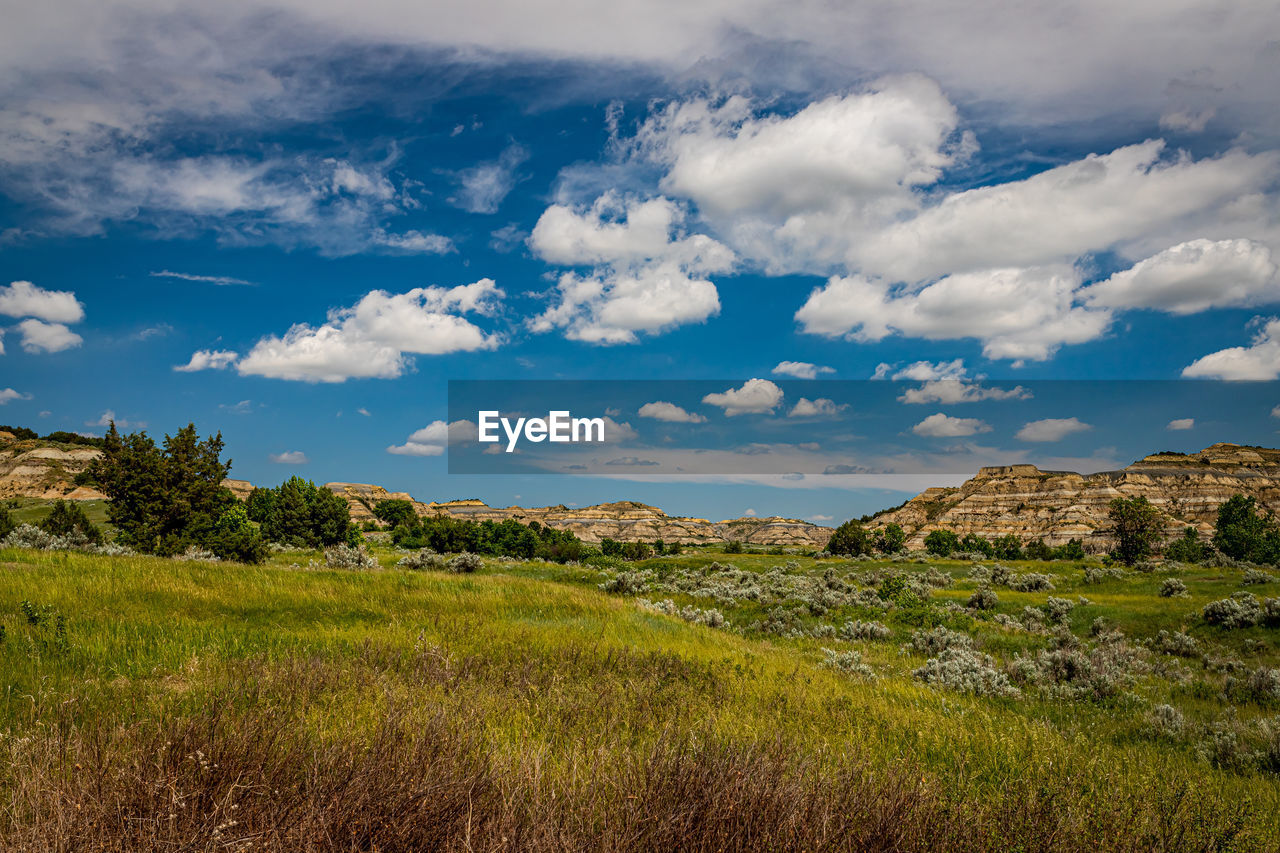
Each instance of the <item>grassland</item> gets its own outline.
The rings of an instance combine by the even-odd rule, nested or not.
[[[1264,696],[1232,693],[1231,678],[1280,663],[1274,628],[1222,629],[1198,618],[1203,604],[1241,590],[1242,571],[1198,567],[1085,582],[1081,563],[1016,563],[1014,572],[1048,572],[1056,590],[1020,593],[1001,587],[994,612],[969,613],[972,563],[856,562],[698,552],[612,568],[490,561],[476,574],[407,571],[394,565],[401,555],[377,546],[380,568],[366,571],[324,569],[317,554],[284,553],[261,567],[59,552],[0,550],[0,666],[5,684],[0,723],[0,848],[16,850],[666,850],[796,849],[909,850],[1267,850],[1280,845],[1280,778],[1267,765],[1264,732],[1275,711]],[[916,631],[940,625],[971,637],[981,651],[1004,662],[1063,644],[1062,636],[996,624],[991,613],[1019,618],[1051,595],[1077,601],[1065,624],[1086,648],[1100,630],[1124,632],[1143,663],[1119,689],[1087,699],[1025,684],[1018,696],[972,696],[912,678],[929,656],[910,646]],[[875,592],[874,576],[940,580],[923,606],[875,607],[867,596],[829,608],[792,601],[711,598],[679,591],[723,572],[713,561],[796,586],[839,581]],[[721,611],[729,624],[715,629],[655,612],[641,598]],[[1140,648],[1160,631],[1186,631],[1202,649],[1194,660]],[[882,621],[888,637],[844,641],[833,629],[853,619]],[[823,666],[825,649],[859,652],[872,677]],[[1153,727],[1151,710],[1166,703],[1186,716],[1178,734]],[[1188,597],[1161,598],[1158,587],[1170,575],[1185,581]],[[601,590],[625,574],[629,596]],[[1234,739],[1238,760],[1218,741]]]

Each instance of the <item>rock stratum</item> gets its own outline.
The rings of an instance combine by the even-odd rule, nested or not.
[[[1029,464],[984,468],[959,487],[929,488],[899,507],[877,514],[868,526],[878,529],[895,522],[907,533],[909,547],[922,547],[925,536],[935,529],[949,529],[962,536],[971,532],[989,538],[1013,533],[1025,542],[1039,538],[1054,546],[1079,537],[1090,551],[1110,549],[1115,539],[1107,533],[1109,503],[1113,498],[1145,496],[1162,515],[1169,538],[1194,525],[1204,536],[1213,532],[1219,506],[1238,493],[1254,497],[1262,509],[1280,512],[1280,450],[1219,442],[1197,453],[1163,452],[1149,455],[1120,470],[1086,474],[1064,471],[1046,471]]]
[[[412,501],[419,516],[439,515],[473,521],[498,521],[513,520],[526,524],[535,521],[551,528],[571,531],[585,542],[597,543],[606,538],[622,541],[654,541],[660,539],[667,543],[702,544],[738,541],[751,545],[770,546],[775,545],[824,548],[833,530],[801,520],[778,517],[755,517],[716,521],[691,517],[671,516],[656,507],[633,501],[620,501],[579,508],[562,505],[532,508],[514,507],[497,508],[476,499],[426,503],[415,501],[406,493],[394,493],[370,484],[330,483],[325,486],[347,498],[352,508],[352,517],[358,521],[372,520],[372,506],[382,499],[402,499]]]

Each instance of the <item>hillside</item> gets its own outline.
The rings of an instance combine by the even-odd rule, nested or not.
[[[1145,496],[1162,514],[1170,537],[1189,525],[1211,534],[1219,506],[1235,494],[1253,495],[1262,509],[1280,510],[1280,450],[1219,443],[1193,454],[1157,453],[1144,457],[1123,469],[1084,475],[1072,472],[1041,470],[1033,465],[986,467],[959,487],[929,488],[900,507],[875,516],[873,528],[897,522],[907,532],[909,547],[921,547],[925,536],[934,529],[949,529],[960,535],[975,533],[988,538],[1012,533],[1025,541],[1038,538],[1053,546],[1080,537],[1091,550],[1106,550],[1113,542],[1106,533],[1108,504],[1113,498]]]

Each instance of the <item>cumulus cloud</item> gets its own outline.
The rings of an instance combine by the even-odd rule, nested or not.
[[[788,413],[788,417],[794,418],[815,417],[831,417],[837,415],[841,411],[848,408],[847,404],[837,404],[828,398],[817,398],[813,400],[801,397]]]
[[[1201,378],[1231,380],[1274,380],[1280,377],[1280,318],[1254,318],[1253,322],[1262,324],[1249,346],[1232,347],[1205,355],[1183,369],[1182,376],[1188,378]]]
[[[18,392],[12,388],[4,388],[0,390],[0,405],[5,405],[15,400],[26,400],[31,398],[31,395]]]
[[[954,417],[941,413],[937,413],[927,417],[912,427],[912,432],[918,435],[932,437],[962,437],[991,431],[992,427],[979,419]]]
[[[78,347],[83,341],[81,336],[73,332],[63,323],[47,323],[37,319],[27,319],[19,323],[17,327],[22,336],[22,346],[25,351],[31,353],[45,352],[50,353]]]
[[[50,323],[67,324],[80,322],[84,317],[83,305],[76,299],[74,292],[45,290],[28,281],[15,281],[6,286],[0,286],[0,313],[12,317],[29,317]]]
[[[270,461],[277,464],[282,464],[297,465],[306,464],[310,461],[304,452],[293,450],[269,455]]]
[[[1044,419],[1026,423],[1016,434],[1016,438],[1022,441],[1033,442],[1055,442],[1075,433],[1092,429],[1092,425],[1082,422],[1076,417],[1061,419]]]
[[[1108,308],[1151,308],[1178,315],[1192,314],[1213,308],[1248,306],[1280,301],[1280,281],[1277,277],[1277,267],[1267,247],[1249,239],[1213,241],[1198,239],[1175,245],[1083,290],[1082,295],[1090,305]]]
[[[802,379],[814,379],[820,374],[835,373],[834,368],[806,362],[782,361],[772,369],[772,374],[791,376]]]
[[[642,405],[638,411],[639,416],[667,422],[680,423],[704,423],[708,419],[699,414],[689,412],[677,405],[664,401],[655,401]]]
[[[901,402],[911,404],[928,404],[932,403],[953,404],[991,400],[1019,400],[1031,398],[1031,392],[1021,386],[1006,388],[984,386],[978,383],[952,379],[943,379],[926,382],[918,388],[909,388],[897,399]]]
[[[773,413],[782,401],[783,391],[771,381],[752,377],[739,388],[732,388],[720,393],[711,393],[704,396],[702,402],[722,408],[726,416],[753,413]]]
[[[419,456],[442,456],[447,446],[477,440],[477,425],[470,420],[462,419],[448,423],[442,420],[436,420],[411,434],[404,444],[386,447],[387,452],[396,455]]]
[[[703,234],[683,234],[684,209],[668,199],[626,200],[611,192],[600,196],[590,207],[580,209],[560,204],[552,205],[541,216],[528,242],[538,256],[554,265],[591,266],[590,273],[565,272],[551,295],[555,303],[528,323],[535,333],[563,328],[568,338],[598,344],[633,343],[639,333],[656,334],[676,326],[704,321],[720,311],[717,288],[705,275],[730,270],[735,256],[728,248]]]
[[[1194,429],[1195,421],[1193,418],[1185,418],[1183,419],[1176,419],[1172,420],[1168,423],[1166,428],[1171,431],[1182,431]]]
[[[179,372],[193,372],[212,369],[223,369],[233,364],[239,356],[235,351],[221,350],[199,350],[193,353],[188,363],[184,365],[174,365],[173,370]]]
[[[984,355],[991,359],[1046,360],[1063,344],[1082,343],[1101,336],[1112,322],[1111,312],[1075,305],[1075,291],[1079,284],[1079,273],[1068,267],[1024,269],[1001,269],[947,276],[919,290],[910,292],[861,275],[832,277],[825,286],[815,290],[795,316],[806,332],[865,342],[877,342],[895,333],[934,340],[973,338],[982,341]]]
[[[349,378],[395,378],[409,368],[412,354],[436,355],[464,351],[493,350],[500,344],[500,337],[485,332],[461,314],[493,315],[504,294],[490,278],[450,288],[437,287],[417,288],[399,295],[380,290],[371,291],[353,307],[330,310],[326,323],[316,327],[303,323],[294,325],[282,336],[263,337],[236,365],[240,374],[312,382],[342,382]]]
[[[511,145],[494,161],[483,163],[460,172],[457,177],[459,186],[458,192],[449,201],[456,206],[471,213],[495,214],[503,201],[516,184],[516,170],[529,156],[527,151],[520,145]]]

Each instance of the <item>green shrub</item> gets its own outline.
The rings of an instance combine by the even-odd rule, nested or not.
[[[1185,596],[1189,593],[1186,584],[1181,580],[1174,578],[1166,578],[1162,583],[1159,592],[1160,597],[1180,597]]]
[[[928,552],[940,557],[947,557],[960,549],[960,540],[953,531],[941,529],[935,529],[925,537],[924,544]]]
[[[66,537],[78,533],[91,543],[99,543],[102,538],[100,530],[89,520],[83,509],[78,503],[58,499],[53,505],[51,512],[39,525],[45,531],[55,536]]]
[[[855,520],[849,520],[837,527],[828,542],[825,550],[832,554],[846,556],[859,556],[870,553],[872,548],[872,539],[861,523]]]
[[[1262,609],[1256,597],[1246,592],[1236,592],[1229,598],[1210,602],[1203,607],[1202,616],[1206,622],[1229,629],[1252,626],[1258,623],[1262,617]]]

